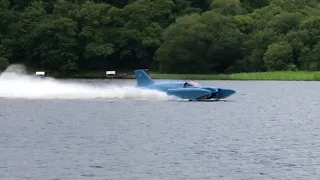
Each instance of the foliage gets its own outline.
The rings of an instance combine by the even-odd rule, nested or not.
[[[60,0],[15,1],[2,0],[0,4],[0,67],[1,71],[11,63],[22,63],[31,68],[39,68],[54,72],[66,73],[113,69],[118,70],[130,70],[138,68],[148,68],[154,71],[166,73],[226,73],[291,70],[316,71],[320,70],[320,2],[316,0],[172,0],[81,0],[74,1]]]

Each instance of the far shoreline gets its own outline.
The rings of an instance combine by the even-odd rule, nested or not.
[[[184,79],[195,80],[233,80],[252,81],[259,80],[259,81],[263,80],[282,81],[320,81],[320,71],[276,71],[274,72],[259,72],[245,73],[223,74],[169,74],[152,72],[148,72],[148,75],[153,79],[165,79],[180,80]],[[68,75],[64,75],[57,73],[48,73],[47,77],[51,77],[59,79],[135,79],[135,77],[132,73],[124,75],[107,76],[103,73],[99,72],[94,72],[84,73],[76,73]],[[118,73],[121,74],[123,73]]]

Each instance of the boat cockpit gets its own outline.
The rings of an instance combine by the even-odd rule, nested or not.
[[[192,82],[187,82],[184,84],[184,88],[189,87],[200,87],[200,84],[199,84],[195,82],[194,82],[190,81]]]

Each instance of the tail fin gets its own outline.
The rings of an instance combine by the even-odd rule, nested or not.
[[[143,69],[138,69],[140,70],[136,70],[134,71],[137,83],[137,86],[141,86],[146,85],[153,84],[154,82],[147,74]]]

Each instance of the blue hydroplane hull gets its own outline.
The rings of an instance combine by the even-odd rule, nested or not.
[[[156,82],[150,78],[147,74],[143,69],[139,69],[134,71],[137,83],[136,87],[147,89],[157,90],[159,91],[166,92],[168,95],[177,97],[181,99],[194,100],[201,100],[212,99],[216,100],[225,99],[230,96],[236,93],[235,90],[231,89],[217,87],[211,86],[203,86],[195,82],[189,81],[184,81]]]

